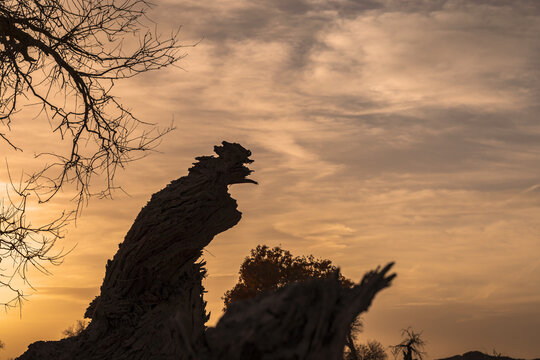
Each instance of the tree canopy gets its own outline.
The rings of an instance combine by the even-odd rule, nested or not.
[[[223,295],[224,311],[234,302],[252,298],[266,292],[275,291],[289,283],[317,278],[324,278],[335,274],[340,270],[327,259],[317,259],[312,255],[304,256],[293,256],[290,252],[279,247],[270,248],[265,245],[259,245],[250,251],[250,256],[246,257],[241,265],[237,284]],[[350,350],[350,359],[358,359],[354,342],[353,335],[361,331],[363,322],[358,318],[352,324],[345,343]],[[354,283],[339,273],[340,282],[346,287],[352,287]]]
[[[250,251],[250,256],[246,257],[240,267],[238,283],[232,289],[227,291],[222,298],[224,301],[224,311],[233,302],[239,300],[252,298],[265,292],[274,291],[292,282],[306,280],[316,278],[324,278],[329,276],[340,270],[329,260],[325,259],[316,259],[313,255],[293,257],[290,252],[279,247],[270,248],[265,245],[259,245]],[[344,286],[352,286],[353,282],[340,274],[339,277]]]

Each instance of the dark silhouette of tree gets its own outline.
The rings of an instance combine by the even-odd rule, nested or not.
[[[85,320],[77,320],[77,322],[64,330],[62,334],[67,337],[74,337],[80,335],[86,328],[88,324]]]
[[[360,344],[356,345],[356,355],[353,355],[351,351],[348,352],[345,357],[345,360],[357,359],[366,360],[386,360],[388,356],[385,351],[384,345],[377,341],[373,340],[368,342],[365,344]]]
[[[172,127],[160,130],[155,125],[139,120],[111,93],[116,81],[174,64],[183,57],[177,31],[165,37],[160,36],[145,16],[151,4],[145,0],[2,0],[0,4],[0,139],[13,151],[23,151],[17,141],[9,136],[11,125],[20,120],[16,115],[22,108],[35,109],[35,115],[46,118],[55,137],[52,141],[67,142],[66,152],[36,152],[36,157],[43,159],[44,168],[28,174],[12,187],[1,204],[0,225],[0,260],[8,260],[15,271],[6,274],[2,269],[0,286],[9,288],[15,295],[14,299],[0,304],[11,306],[20,302],[23,295],[13,280],[17,278],[26,282],[26,269],[32,265],[43,271],[42,263],[57,264],[65,253],[50,254],[53,245],[61,236],[61,230],[66,222],[73,219],[92,195],[109,196],[116,187],[114,180],[116,171],[156,147],[163,135],[171,131]],[[62,213],[47,225],[33,226],[26,220],[27,200],[33,195],[39,204],[48,201],[69,183],[75,191],[75,210]],[[90,187],[94,176],[101,176],[104,185],[96,189]]]
[[[2,349],[6,346],[5,345],[0,339],[0,349]]]
[[[426,354],[423,350],[425,345],[425,341],[421,338],[422,332],[415,332],[410,326],[406,329],[402,329],[402,334],[403,340],[398,344],[390,347],[393,354],[396,358],[400,354],[402,354],[404,360],[423,360],[423,356]]]
[[[325,278],[333,275],[340,270],[327,259],[316,259],[313,255],[293,257],[290,252],[279,247],[270,248],[265,245],[259,245],[250,251],[250,256],[246,257],[240,267],[238,283],[222,297],[224,301],[224,312],[234,302],[241,300],[249,299],[266,292],[273,292],[290,283],[317,278]],[[361,359],[357,356],[353,336],[362,330],[362,321],[358,318],[353,323],[346,339],[346,344],[352,357],[349,359]],[[350,287],[354,285],[352,281],[339,274],[340,281],[343,286]]]

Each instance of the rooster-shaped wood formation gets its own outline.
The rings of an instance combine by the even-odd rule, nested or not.
[[[91,302],[85,314],[91,321],[87,329],[77,336],[53,342],[35,342],[18,360],[25,360],[129,360],[170,360],[191,359],[195,360],[242,359],[342,359],[345,336],[350,323],[362,312],[367,310],[376,293],[389,285],[395,274],[388,275],[391,264],[382,269],[369,272],[360,283],[351,288],[343,288],[337,278],[310,281],[285,287],[276,293],[267,295],[232,306],[215,327],[207,330],[205,323],[208,319],[205,309],[202,281],[205,275],[204,262],[199,261],[203,249],[218,234],[236,225],[241,218],[236,202],[228,192],[228,185],[257,182],[247,178],[252,171],[245,166],[250,163],[251,152],[238,144],[225,142],[213,148],[217,156],[201,156],[186,176],[173,181],[162,190],[153,195],[147,205],[141,210],[113,259],[108,261],[100,295]]]

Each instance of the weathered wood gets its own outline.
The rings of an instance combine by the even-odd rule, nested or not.
[[[253,162],[248,158],[252,153],[238,144],[225,142],[213,148],[218,156],[199,156],[188,175],[172,182],[165,188],[152,196],[147,205],[140,212],[113,259],[108,261],[100,295],[91,302],[85,314],[91,321],[87,329],[78,336],[54,342],[35,342],[18,360],[106,360],[168,360],[199,359],[203,360],[244,359],[341,359],[347,329],[359,313],[367,310],[376,293],[389,285],[394,275],[388,275],[391,264],[383,269],[367,273],[361,283],[349,289],[343,288],[337,279],[315,280],[291,285],[273,294],[234,304],[213,329],[205,329],[207,319],[202,282],[205,275],[204,262],[198,262],[204,248],[218,234],[236,225],[242,217],[228,191],[228,186],[232,184],[257,182],[246,178],[252,172],[244,165]]]
[[[288,285],[277,291],[257,298],[232,303],[226,313],[219,321],[215,328],[209,328],[206,334],[212,360],[224,359],[233,360],[264,359],[275,360],[279,359],[342,360],[346,336],[352,323],[360,313],[367,311],[376,293],[389,286],[396,274],[388,274],[394,263],[390,263],[381,270],[377,269],[366,274],[360,283],[350,288],[343,287],[338,278],[339,271],[333,277],[325,279],[316,279]]]

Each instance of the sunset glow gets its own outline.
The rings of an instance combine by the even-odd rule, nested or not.
[[[241,262],[257,244],[281,246],[295,254],[331,259],[347,278],[357,281],[369,270],[395,260],[397,277],[392,286],[377,297],[365,318],[359,342],[376,339],[386,346],[400,342],[400,330],[409,326],[423,331],[428,359],[437,359],[475,350],[490,353],[494,350],[516,358],[540,358],[540,128],[539,115],[540,2],[532,0],[503,1],[297,0],[222,0],[205,2],[193,0],[157,0],[149,15],[164,34],[181,25],[181,38],[187,55],[178,65],[117,82],[113,93],[142,120],[166,127],[173,122],[177,129],[165,137],[157,150],[118,173],[116,181],[127,192],[117,191],[111,200],[93,198],[56,248],[72,250],[60,267],[48,267],[52,275],[31,271],[29,277],[34,289],[22,309],[1,313],[0,338],[6,345],[0,359],[20,356],[33,341],[61,339],[63,330],[82,317],[90,301],[98,294],[107,261],[114,255],[138,213],[154,193],[173,180],[185,175],[197,155],[212,155],[213,146],[224,140],[241,144],[252,152],[252,176],[260,185],[231,186],[230,191],[244,217],[237,226],[215,237],[204,253],[209,275],[205,283],[211,326],[221,317],[223,293],[236,283]],[[11,135],[25,151],[17,152],[0,140],[0,147],[13,175],[40,164],[33,153],[59,146],[59,135],[53,134],[47,121],[23,116],[29,108],[13,121]],[[71,190],[67,189],[51,203],[32,210],[37,223],[70,206]],[[5,162],[0,169],[0,184],[9,183]]]

